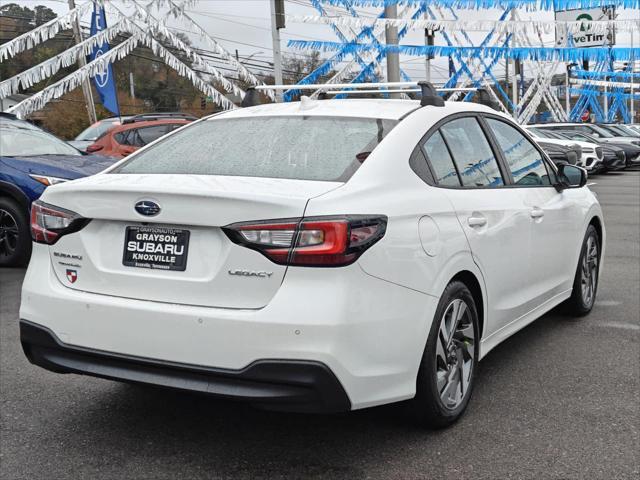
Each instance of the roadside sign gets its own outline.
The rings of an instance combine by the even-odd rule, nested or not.
[[[555,11],[555,17],[556,21],[564,21],[568,22],[579,21],[599,21],[615,19],[615,7],[611,6],[605,6],[598,8],[576,9],[571,10]],[[598,47],[615,45],[615,30],[613,26],[606,32],[601,32],[595,31],[587,24],[581,27],[580,31],[572,35],[574,47]],[[556,45],[565,47],[568,46],[568,36],[566,27],[560,24],[556,29]]]

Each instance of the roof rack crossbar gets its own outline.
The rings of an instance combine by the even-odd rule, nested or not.
[[[135,115],[129,118],[124,119],[122,123],[127,124],[143,121],[162,119],[178,118],[180,119],[195,120],[198,118],[190,114],[177,112],[160,112],[158,113],[148,113]]]
[[[324,84],[309,84],[301,85],[297,84],[289,85],[259,85],[252,88],[257,90],[322,90],[333,89],[370,88],[407,87],[414,87],[418,86],[418,82],[381,82],[379,83],[346,83]]]
[[[482,88],[470,88],[466,87],[456,88],[437,88],[429,82],[423,81],[415,82],[411,82],[349,83],[290,85],[258,85],[247,89],[247,94],[243,100],[242,107],[256,106],[259,102],[258,92],[269,90],[279,91],[294,90],[320,90],[320,100],[328,95],[357,94],[415,93],[421,92],[420,106],[433,106],[440,107],[444,106],[444,98],[438,93],[455,92],[479,92],[479,97],[485,101],[480,102],[496,108],[495,102],[490,102],[487,90]]]
[[[410,89],[392,89],[380,90],[376,89],[368,90],[331,90],[323,92],[329,95],[348,94],[376,94],[399,93],[410,93],[421,92],[421,89],[414,88]]]
[[[369,90],[331,90],[324,92],[329,95],[348,94],[380,93],[417,93],[423,90],[419,88],[408,88],[406,89],[395,89],[379,90],[375,89]],[[435,90],[440,93],[455,92],[474,92],[478,90],[477,88],[436,88]]]
[[[158,112],[156,113],[146,113],[134,115],[130,118],[156,117],[193,117],[193,115],[187,113],[179,112]]]

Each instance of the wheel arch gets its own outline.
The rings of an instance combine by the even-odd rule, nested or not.
[[[589,222],[589,225],[593,225],[598,235],[598,239],[601,245],[602,245],[604,239],[603,237],[604,233],[603,226],[601,218],[597,215],[594,215]]]
[[[476,305],[476,309],[478,313],[478,317],[480,332],[479,339],[481,339],[484,331],[485,307],[484,294],[479,280],[474,273],[468,270],[464,270],[457,273],[449,282],[459,281],[465,284],[470,291],[474,299]]]
[[[30,207],[31,202],[29,199],[19,188],[12,184],[8,182],[0,180],[0,197],[6,197],[11,199],[17,202],[28,214]]]
[[[488,294],[486,290],[485,280],[483,272],[475,261],[469,250],[459,252],[451,257],[444,264],[439,267],[440,271],[433,285],[434,286],[432,294],[440,298],[446,287],[453,281],[459,280],[467,286],[474,297],[479,318],[480,336],[480,341],[487,327],[488,311]]]

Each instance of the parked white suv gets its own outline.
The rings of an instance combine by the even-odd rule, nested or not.
[[[477,362],[499,343],[562,302],[573,315],[586,315],[594,304],[605,243],[602,209],[586,184],[585,170],[569,165],[557,169],[511,119],[484,106],[470,104],[367,99],[304,101],[234,110],[198,121],[145,147],[103,174],[48,188],[32,209],[33,253],[24,283],[20,313],[22,345],[30,362],[48,369],[195,391],[276,409],[328,412],[350,410],[410,399],[418,421],[439,428],[456,420],[467,406],[474,384]]]
[[[559,135],[555,132],[550,130],[541,129],[534,127],[525,127],[526,131],[537,141],[547,142],[568,147],[579,146],[581,151],[581,155],[577,162],[577,165],[584,168],[589,172],[599,171],[602,167],[603,151],[602,147],[594,143],[568,139]]]

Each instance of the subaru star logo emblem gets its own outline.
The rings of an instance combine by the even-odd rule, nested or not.
[[[135,210],[140,214],[146,216],[155,216],[159,214],[161,209],[159,205],[153,201],[147,200],[136,202],[135,206]]]

